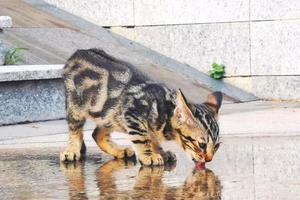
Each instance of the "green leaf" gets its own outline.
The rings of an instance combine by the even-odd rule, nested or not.
[[[217,63],[213,63],[212,66],[212,68],[215,68],[219,66]]]
[[[219,67],[215,69],[215,72],[218,72],[223,73],[224,72],[224,68],[223,67]]]
[[[23,57],[22,51],[24,51],[28,50],[27,48],[17,47],[13,48],[12,48],[6,53],[5,58],[5,63],[3,64],[8,65],[13,65],[18,63],[22,61],[22,57]]]
[[[214,76],[215,79],[220,79],[222,76],[223,75],[219,73],[215,73]]]
[[[221,64],[214,63],[211,65],[212,69],[208,71],[208,73],[211,77],[215,79],[219,79],[223,78],[223,76],[225,72],[225,66],[222,64]]]

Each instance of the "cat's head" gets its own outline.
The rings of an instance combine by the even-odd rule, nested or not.
[[[176,139],[183,148],[192,158],[196,163],[203,162],[207,162],[211,161],[220,144],[219,141],[219,128],[217,120],[219,111],[222,101],[223,96],[221,92],[214,92],[208,95],[206,102],[201,104],[188,104],[182,92],[179,89],[176,94],[176,104],[173,115],[172,120],[172,125],[177,133],[177,137]]]

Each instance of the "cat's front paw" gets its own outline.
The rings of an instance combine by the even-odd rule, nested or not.
[[[60,161],[76,161],[80,160],[81,156],[80,152],[80,148],[78,148],[74,146],[69,146],[64,150],[66,151],[61,152],[60,155]]]
[[[133,149],[129,148],[125,148],[125,149],[120,150],[117,155],[116,158],[123,159],[135,159],[135,153]]]
[[[164,165],[164,161],[162,156],[160,154],[156,154],[152,153],[151,155],[143,155],[139,157],[139,160],[142,165],[149,166],[160,166]]]

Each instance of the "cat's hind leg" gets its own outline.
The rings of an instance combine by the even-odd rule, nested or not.
[[[98,127],[93,131],[93,133],[92,135],[95,141],[102,151],[103,151],[115,157],[116,158],[122,158],[126,159],[127,158],[131,158],[135,156],[135,153],[133,149],[131,148],[123,148],[116,144],[110,140],[110,135],[112,131],[107,128],[101,127],[102,128]]]

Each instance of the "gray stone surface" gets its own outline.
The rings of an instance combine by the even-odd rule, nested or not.
[[[251,20],[261,20],[282,19],[299,19],[300,15],[300,1],[298,0],[251,0]]]
[[[253,93],[260,97],[264,99],[292,100],[291,99],[298,101],[300,100],[300,76],[298,75],[296,76],[264,76],[244,77],[240,77],[226,78],[225,81],[231,84],[239,86],[248,92]]]
[[[2,41],[4,40],[0,40],[0,65],[3,65],[5,62],[5,56],[8,50],[8,46]],[[1,67],[0,69],[1,71]]]
[[[0,100],[1,104],[0,109],[0,125],[5,124],[10,124],[14,123],[56,119],[63,118],[65,117],[64,92],[62,81],[54,79],[48,79],[50,80],[29,81],[7,82],[0,82]]]
[[[288,99],[300,100],[300,77],[299,75],[297,76],[277,76],[257,77],[253,77],[252,82],[252,90],[256,92],[256,94],[259,94],[262,98],[271,99],[269,98],[276,99],[283,99],[290,100]]]
[[[296,160],[300,160],[299,149],[296,147],[299,142],[299,138],[292,137],[294,138],[275,138],[268,140],[267,139],[268,145],[263,141],[261,140],[254,141],[253,155],[254,159],[255,157],[254,164],[256,191],[256,199],[300,199],[299,188],[299,179],[295,177],[295,173],[300,171],[299,165],[294,165],[290,158],[292,158]],[[280,184],[275,180],[282,180],[284,184]],[[289,149],[287,152],[283,152],[286,147]]]
[[[289,136],[300,135],[300,125],[299,121],[300,107],[300,102],[270,102],[256,101],[258,102],[253,102],[237,104],[227,104],[222,107],[221,112],[219,118],[221,134],[224,136]]]
[[[62,76],[62,71],[63,65],[7,65],[9,66],[4,66],[0,67],[0,82],[12,81],[33,80],[46,79],[50,79],[61,78]]]
[[[264,181],[280,179],[285,178],[288,182],[294,179],[293,173],[300,170],[300,166],[295,166],[289,169],[288,170],[287,165],[291,164],[289,158],[292,157],[300,161],[300,156],[297,150],[297,143],[299,142],[299,138],[292,138],[286,137],[285,139],[278,137],[274,137],[269,140],[269,145],[266,145],[262,140],[258,140],[253,143],[255,147],[253,150],[255,161],[256,168],[253,170],[257,170],[256,177],[262,178],[257,182],[262,185],[261,191],[257,192],[260,193],[265,189],[266,189],[272,193],[276,196],[276,195],[282,191],[277,191],[272,189],[272,185],[264,185]],[[276,167],[274,165],[274,171],[266,168],[260,168],[266,166],[271,166],[273,162],[277,162]],[[291,150],[285,153],[281,151],[286,145]],[[285,189],[287,189],[293,185],[286,185]],[[265,194],[261,194],[262,197],[267,197]],[[270,159],[271,156],[275,159]],[[279,143],[276,146],[275,143]],[[263,151],[266,154],[262,154]],[[296,194],[290,194],[292,196]],[[279,159],[275,158],[278,156]]]
[[[236,21],[245,21],[249,20],[249,2],[240,0],[211,1],[207,0],[197,1],[198,0],[187,1],[183,0],[165,1],[153,0],[155,1],[139,0],[127,0],[119,1],[115,0],[111,1],[106,0],[96,1],[97,0],[89,1],[82,1],[78,0],[74,1],[67,0],[63,1],[55,0],[43,0],[46,2],[57,7],[73,14],[81,17],[90,22],[103,26],[124,26],[133,25],[138,26],[142,25],[175,24],[188,24],[213,22]],[[40,2],[31,0],[36,5],[41,4]],[[86,12],[87,9],[90,12]]]
[[[13,23],[12,22],[12,18],[9,16],[0,16],[0,28],[8,28],[12,27]]]
[[[123,1],[115,0],[100,0],[102,1],[96,0],[85,1],[79,0],[63,0],[65,1],[57,0],[44,0],[44,1],[57,7],[68,12],[81,17],[90,22],[103,26],[124,26],[133,25],[134,23],[133,0],[121,0]]]
[[[226,67],[226,76],[231,76],[246,75],[250,74],[249,51],[249,25],[244,23],[233,23],[231,24],[210,24],[188,25],[161,26],[149,27],[137,27],[133,29],[119,28],[113,28],[112,31],[146,46],[162,54],[193,67],[202,72],[208,72],[211,68],[211,64],[214,62],[223,63]]]
[[[135,0],[134,3],[135,26],[146,25],[179,24],[209,23],[222,22],[245,21],[249,20],[249,1],[239,0],[225,0],[221,1],[201,0],[202,1],[196,0],[166,0],[168,1],[154,0],[151,1],[147,0]]]
[[[252,75],[300,75],[300,47],[299,43],[300,39],[300,20],[295,21],[280,21],[258,22],[251,22],[251,61]]]

